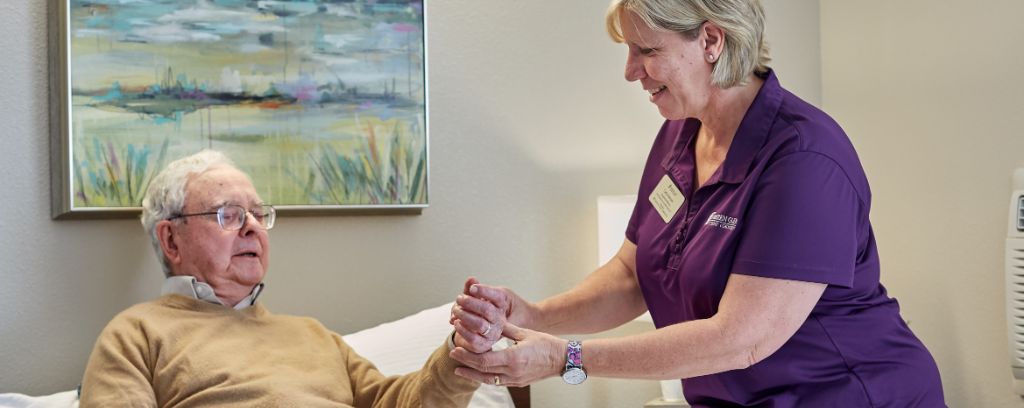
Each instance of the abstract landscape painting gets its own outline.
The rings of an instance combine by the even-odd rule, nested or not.
[[[249,173],[265,202],[286,208],[424,207],[427,202],[427,158],[425,21],[423,0],[56,0],[65,8],[66,91],[59,96],[67,107],[67,129],[61,129],[67,164],[66,185],[70,210],[138,207],[152,176],[170,161],[210,147],[225,152],[244,171]]]

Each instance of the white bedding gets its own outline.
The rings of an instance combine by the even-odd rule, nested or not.
[[[388,375],[403,374],[420,369],[427,359],[452,332],[452,327],[447,323],[453,302],[433,308],[427,309],[401,319],[344,336],[343,339],[361,355],[372,361],[383,374]],[[469,406],[473,408],[510,408],[514,406],[507,389],[484,384],[476,391]]]
[[[382,373],[386,375],[403,374],[420,369],[429,356],[451,333],[451,326],[447,324],[452,303],[427,309],[401,319],[351,334],[343,336],[344,340],[361,355],[374,362]],[[77,390],[72,390],[37,397],[14,393],[0,393],[0,408],[78,408]],[[512,408],[513,404],[510,396],[505,388],[488,385],[482,385],[474,394],[470,408]]]
[[[13,393],[0,394],[0,407],[7,408],[77,408],[79,405],[77,395],[77,390],[71,390],[49,395],[36,397]]]

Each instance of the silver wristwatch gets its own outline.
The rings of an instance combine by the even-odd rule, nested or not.
[[[575,340],[569,340],[566,351],[566,362],[565,367],[562,373],[562,379],[568,384],[577,385],[582,383],[586,380],[587,376],[586,372],[583,367],[582,358],[582,345],[581,341]]]

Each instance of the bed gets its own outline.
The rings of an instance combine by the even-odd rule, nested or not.
[[[451,331],[448,319],[452,304],[450,303],[426,309],[406,317],[354,333],[343,336],[346,342],[362,355],[375,363],[380,371],[386,375],[404,374],[419,369],[428,357]],[[482,385],[474,394],[469,406],[473,408],[530,408],[529,387],[517,388]],[[15,393],[0,393],[0,408],[78,408],[77,390],[69,390],[42,396],[31,396]]]

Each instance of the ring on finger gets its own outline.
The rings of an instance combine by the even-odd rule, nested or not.
[[[493,325],[488,325],[484,332],[480,333],[481,335],[486,337],[489,333],[493,327]]]

